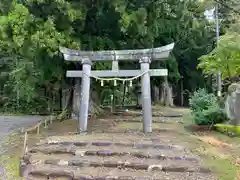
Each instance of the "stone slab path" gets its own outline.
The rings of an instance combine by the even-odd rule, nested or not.
[[[3,142],[5,137],[9,135],[14,131],[16,130],[20,130],[23,128],[27,128],[32,126],[39,122],[43,117],[39,116],[0,116],[0,154],[1,156],[4,152],[2,145]],[[0,161],[0,179],[4,179],[5,175],[4,170],[3,164],[2,166]]]

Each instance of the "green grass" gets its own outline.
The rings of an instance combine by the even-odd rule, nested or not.
[[[218,158],[214,158],[210,156],[202,156],[202,158],[205,164],[217,175],[220,180],[235,180],[235,179],[237,175],[237,170],[240,168],[238,167],[232,163],[232,160],[234,160],[230,158],[224,159]]]
[[[15,132],[10,135],[7,136],[3,138],[2,148],[7,151],[1,156],[0,157],[0,161],[3,166],[4,164],[4,168],[7,178],[6,180],[23,180],[23,179],[19,177],[19,166],[20,158],[22,151],[22,135],[18,135],[20,134]]]
[[[19,155],[13,155],[9,156],[5,155],[6,156],[2,156],[0,157],[0,161],[3,165],[4,163],[4,167],[7,178],[6,180],[23,180],[23,179],[19,177],[19,163],[20,159]]]
[[[190,137],[182,137],[180,138],[188,142],[188,146],[187,146],[193,153],[194,154],[198,155],[203,161],[204,166],[205,166],[211,169],[214,174],[221,180],[235,180],[236,176],[237,169],[239,169],[239,167],[238,167],[232,163],[233,159],[234,159],[234,155],[230,153],[231,154],[226,154],[217,147],[214,147],[209,144],[200,141],[192,136],[193,137],[188,136]],[[211,134],[212,137],[215,134]]]
[[[194,137],[195,136],[187,136],[181,137],[179,138],[183,141],[187,141],[188,148],[195,154],[199,155],[203,161],[204,165],[210,168],[214,173],[220,180],[235,180],[237,176],[237,172],[240,168],[240,167],[231,162],[233,162],[234,158],[239,157],[240,148],[239,143],[240,145],[240,138],[238,137],[231,137],[223,133],[224,132],[223,130],[219,130],[220,132],[213,131],[209,132],[205,132],[195,133],[198,134]],[[232,145],[234,149],[223,149],[220,147],[215,147],[211,145],[198,140],[196,139],[200,135],[204,135],[213,137],[221,141],[228,143]],[[192,118],[189,114],[189,116],[184,117],[184,126],[190,125],[194,123]],[[218,127],[224,129],[225,125],[218,125]],[[188,131],[189,135],[193,135],[189,132]]]

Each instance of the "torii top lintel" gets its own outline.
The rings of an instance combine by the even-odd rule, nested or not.
[[[131,50],[119,50],[99,51],[86,51],[74,50],[62,47],[60,47],[61,54],[62,52],[65,60],[70,61],[81,61],[86,58],[88,58],[92,61],[112,61],[127,60],[131,60],[133,61],[138,60],[142,57],[149,57],[153,59],[151,60],[163,60],[167,58],[174,47],[174,43],[168,45],[156,48],[147,49]]]

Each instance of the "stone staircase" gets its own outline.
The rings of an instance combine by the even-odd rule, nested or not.
[[[23,158],[21,162],[21,171],[26,180],[44,180],[48,179],[63,180],[145,180],[153,180],[211,180],[215,179],[211,174],[210,170],[201,166],[200,159],[194,156],[185,149],[176,145],[170,144],[169,145],[151,140],[151,138],[145,138],[136,144],[129,140],[136,138],[129,135],[124,142],[117,139],[114,141],[110,141],[109,138],[99,138],[99,140],[83,141],[81,140],[81,136],[74,136],[69,138],[69,141],[61,140],[61,137],[55,138],[50,138],[40,143],[28,150],[28,152]]]

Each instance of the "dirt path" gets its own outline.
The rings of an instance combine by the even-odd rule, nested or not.
[[[18,130],[29,127],[35,124],[43,118],[39,116],[0,116],[0,156],[5,152],[4,147],[3,149],[2,144],[3,142],[5,137],[11,134],[13,131]],[[3,165],[2,165],[0,161],[0,177],[1,179],[5,179],[5,174]]]

